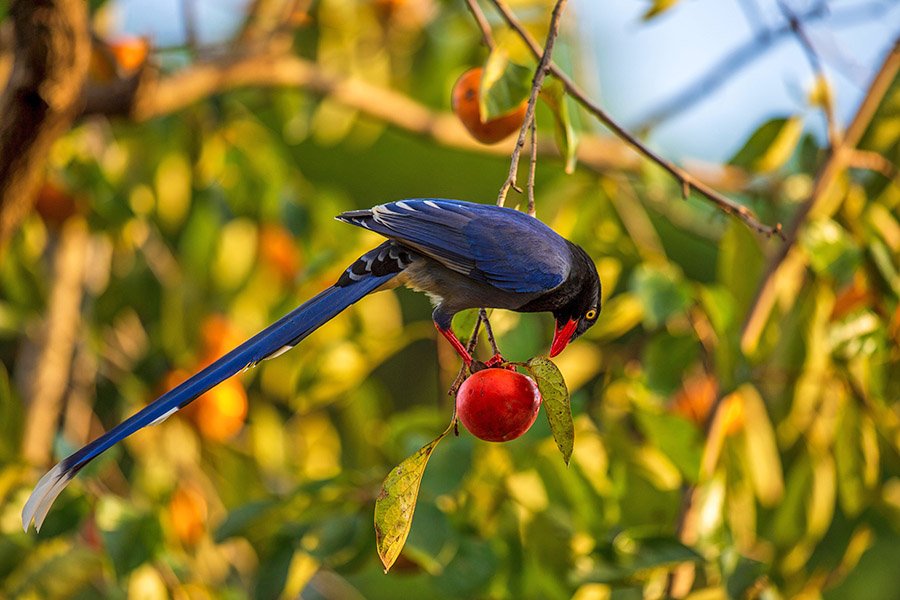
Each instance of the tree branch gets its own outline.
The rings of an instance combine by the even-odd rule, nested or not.
[[[23,455],[30,463],[41,465],[48,463],[57,421],[63,408],[63,401],[70,378],[72,360],[81,325],[81,307],[84,291],[83,287],[89,239],[87,224],[82,219],[70,219],[62,229],[53,256],[53,283],[48,303],[47,318],[38,341],[38,356],[34,370],[28,377],[30,383],[27,387],[28,403],[26,425],[23,437]]]
[[[825,198],[829,197],[840,174],[852,163],[855,149],[869,125],[877,109],[900,70],[900,38],[898,38],[884,60],[862,101],[840,144],[832,148],[828,158],[818,172],[809,199],[798,209],[786,231],[786,241],[770,261],[743,328],[741,340],[742,351],[749,353],[755,349],[775,302],[777,285],[782,273],[789,275],[807,264],[807,258],[794,248],[799,233],[809,216],[819,210]]]
[[[623,141],[671,174],[682,186],[685,191],[693,188],[727,214],[736,216],[748,226],[760,233],[767,235],[781,235],[781,224],[770,226],[759,221],[750,209],[735,202],[717,192],[709,186],[701,182],[685,171],[657,154],[620,125],[599,106],[590,99],[583,90],[574,83],[552,60],[548,65],[551,73],[562,82],[568,93]],[[540,47],[531,35],[521,24],[503,0],[491,0],[507,23],[529,47],[536,58],[544,54]]]
[[[81,0],[17,0],[11,4],[10,13],[14,26],[15,60],[9,80],[0,100],[0,222],[0,255],[21,221],[30,210],[37,190],[43,179],[45,162],[53,142],[68,129],[75,115],[80,92],[87,73],[90,51],[86,4]]]
[[[527,133],[534,122],[536,101],[551,62],[552,50],[559,31],[560,19],[567,0],[557,0],[552,13],[544,49],[539,56],[539,62],[532,81],[532,86],[527,105],[526,112],[511,158],[511,164],[507,178],[501,187],[497,201],[497,206],[503,206],[510,186],[521,191],[516,185],[518,167],[521,150],[524,146]]]
[[[474,140],[453,114],[436,112],[399,92],[377,86],[357,78],[347,77],[319,66],[308,60],[282,52],[260,52],[226,57],[199,62],[171,75],[163,76],[150,65],[130,79],[118,80],[104,86],[90,86],[84,91],[82,117],[98,114],[124,117],[140,122],[178,111],[215,94],[248,87],[281,87],[304,90],[324,96],[397,128],[420,136],[427,137],[444,146],[496,156],[509,156],[513,142],[486,146]],[[578,151],[578,160],[587,168],[597,172],[613,170],[634,171],[640,166],[634,153],[619,141],[595,136],[582,138]],[[538,149],[542,156],[560,156],[552,139],[539,139]]]
[[[821,104],[826,122],[827,134],[829,145],[833,147],[840,143],[839,132],[834,113],[833,104],[827,78],[820,58],[800,19],[783,0],[778,0],[777,5],[787,21],[791,31],[797,39],[806,57],[812,71],[817,81],[816,86],[825,86]]]
[[[466,0],[468,7],[479,27],[481,31],[483,43],[489,50],[493,51],[495,45],[490,26],[484,13],[478,4],[477,0]]]
[[[788,23],[775,29],[761,31],[725,55],[715,64],[682,90],[663,100],[648,111],[635,127],[636,131],[645,131],[689,109],[705,98],[708,98],[735,74],[792,34],[792,26]],[[888,9],[888,4],[878,1],[839,12],[830,12],[827,5],[823,2],[796,16],[798,22],[805,23],[816,21],[829,17],[836,21],[843,19],[848,23],[857,22],[860,15],[865,19],[874,18]]]

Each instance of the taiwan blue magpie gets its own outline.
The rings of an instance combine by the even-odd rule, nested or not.
[[[56,497],[77,472],[112,445],[148,425],[159,423],[222,381],[247,368],[284,353],[355,302],[375,291],[405,285],[428,294],[434,305],[433,320],[438,331],[449,340],[468,367],[473,359],[450,329],[453,314],[468,308],[497,308],[525,312],[551,312],[557,321],[549,356],[558,355],[567,345],[594,324],[600,311],[600,280],[593,262],[583,249],[561,237],[534,217],[509,208],[443,199],[413,199],[398,201],[363,210],[345,212],[336,219],[382,234],[388,240],[360,257],[345,270],[336,283],[165,394],[117,426],[57,464],[39,481],[23,509],[22,518],[26,532],[32,520],[39,529]]]

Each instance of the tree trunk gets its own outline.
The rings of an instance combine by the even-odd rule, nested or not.
[[[13,0],[9,11],[14,27],[14,65],[6,88],[0,98],[0,258],[14,232],[33,205],[34,198],[43,180],[45,165],[52,143],[69,128],[76,114],[89,63],[90,51],[87,4],[84,0]]]

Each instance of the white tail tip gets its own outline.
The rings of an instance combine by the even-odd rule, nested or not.
[[[50,508],[57,497],[72,478],[72,474],[64,470],[60,462],[43,476],[39,481],[24,506],[22,513],[23,528],[27,532],[32,521],[35,523],[35,529],[39,531]]]

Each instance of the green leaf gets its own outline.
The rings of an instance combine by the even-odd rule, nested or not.
[[[460,542],[460,546],[453,559],[435,580],[442,592],[447,592],[454,597],[484,597],[487,595],[475,593],[485,586],[497,572],[499,560],[492,550],[489,542],[471,537],[464,537]]]
[[[842,509],[849,517],[856,517],[870,501],[879,476],[879,461],[880,455],[874,423],[868,416],[861,414],[856,404],[844,397],[838,417],[838,424],[835,428],[835,439],[834,450],[837,474],[839,500]]]
[[[262,554],[260,562],[260,566],[253,589],[253,597],[259,599],[279,598],[286,585],[290,568],[295,552],[293,544],[288,540],[276,538],[273,548],[269,551]]]
[[[647,386],[654,391],[663,395],[671,395],[681,386],[684,373],[696,359],[701,346],[693,335],[672,335],[664,331],[659,331],[644,347],[642,362],[645,366]]]
[[[456,552],[459,541],[456,537],[455,529],[445,513],[430,503],[425,503],[417,510],[416,519],[411,528],[405,547],[405,556],[420,566],[423,570],[432,575],[436,575],[442,572]],[[432,479],[436,478],[432,469]]]
[[[243,535],[258,522],[272,509],[278,505],[274,500],[259,500],[236,508],[228,513],[224,521],[215,531],[213,538],[216,543],[221,543],[230,538]]]
[[[703,450],[703,441],[697,428],[690,422],[678,416],[664,413],[652,414],[645,411],[636,411],[635,416],[640,429],[653,445],[664,453],[679,469],[684,477],[693,483],[698,480]]]
[[[803,121],[798,117],[771,119],[754,132],[746,143],[732,158],[729,162],[734,165],[747,169],[762,172],[768,172],[776,170],[785,164],[792,156],[801,136],[803,129]]]
[[[731,570],[726,572],[726,588],[729,598],[744,598],[749,596],[748,591],[758,582],[759,578],[765,574],[768,568],[767,564],[742,556],[738,556],[735,564]]]
[[[162,530],[158,519],[152,514],[142,514],[124,502],[110,497],[103,497],[99,503],[96,515],[97,525],[100,530],[104,545],[119,577],[124,576],[139,566],[153,559],[162,545]]]
[[[858,268],[862,258],[862,251],[852,238],[848,232],[837,223],[827,218],[809,223],[801,235],[801,242],[808,255],[812,268],[819,274],[833,277],[837,282],[842,283],[849,281]]]
[[[537,383],[555,442],[563,455],[564,461],[568,464],[573,450],[574,440],[574,427],[571,409],[569,393],[562,374],[557,367],[548,357],[534,357],[525,364],[526,368]]]
[[[683,283],[682,278],[675,268],[662,268],[644,264],[638,267],[635,271],[631,281],[631,288],[640,299],[644,308],[644,323],[647,328],[652,329],[664,323],[670,316],[687,308],[691,300],[691,295],[687,286]]]
[[[611,543],[609,548],[604,549],[604,559],[599,561],[582,581],[611,584],[620,584],[640,578],[648,572],[661,567],[668,567],[688,562],[703,562],[703,556],[673,537],[655,535],[637,534],[633,531],[626,531],[617,535]]]
[[[377,551],[386,572],[390,569],[400,554],[408,536],[416,506],[418,493],[428,460],[437,444],[452,430],[452,425],[436,438],[409,457],[391,471],[384,481],[375,505],[375,527]]]
[[[673,537],[657,536],[637,537],[627,533],[621,533],[614,541],[614,545],[620,553],[621,561],[626,564],[635,572],[687,562],[703,562],[703,556]]]
[[[23,403],[16,397],[5,365],[0,362],[0,458],[12,462],[19,452],[24,414]]]
[[[549,107],[554,116],[554,128],[556,144],[565,161],[565,172],[570,175],[574,170],[576,163],[576,154],[578,142],[577,132],[572,122],[572,116],[577,112],[570,112],[571,99],[566,95],[564,86],[556,78],[551,78],[541,89],[540,96]]]
[[[759,244],[759,239],[750,229],[736,219],[732,219],[721,240],[717,263],[717,279],[731,294],[735,301],[734,306],[742,315],[752,303],[764,265],[765,258]]]
[[[497,48],[490,55],[485,63],[482,74],[479,101],[482,120],[486,122],[514,111],[528,98],[532,84],[533,73],[532,69],[511,62],[508,53],[503,48]]]

